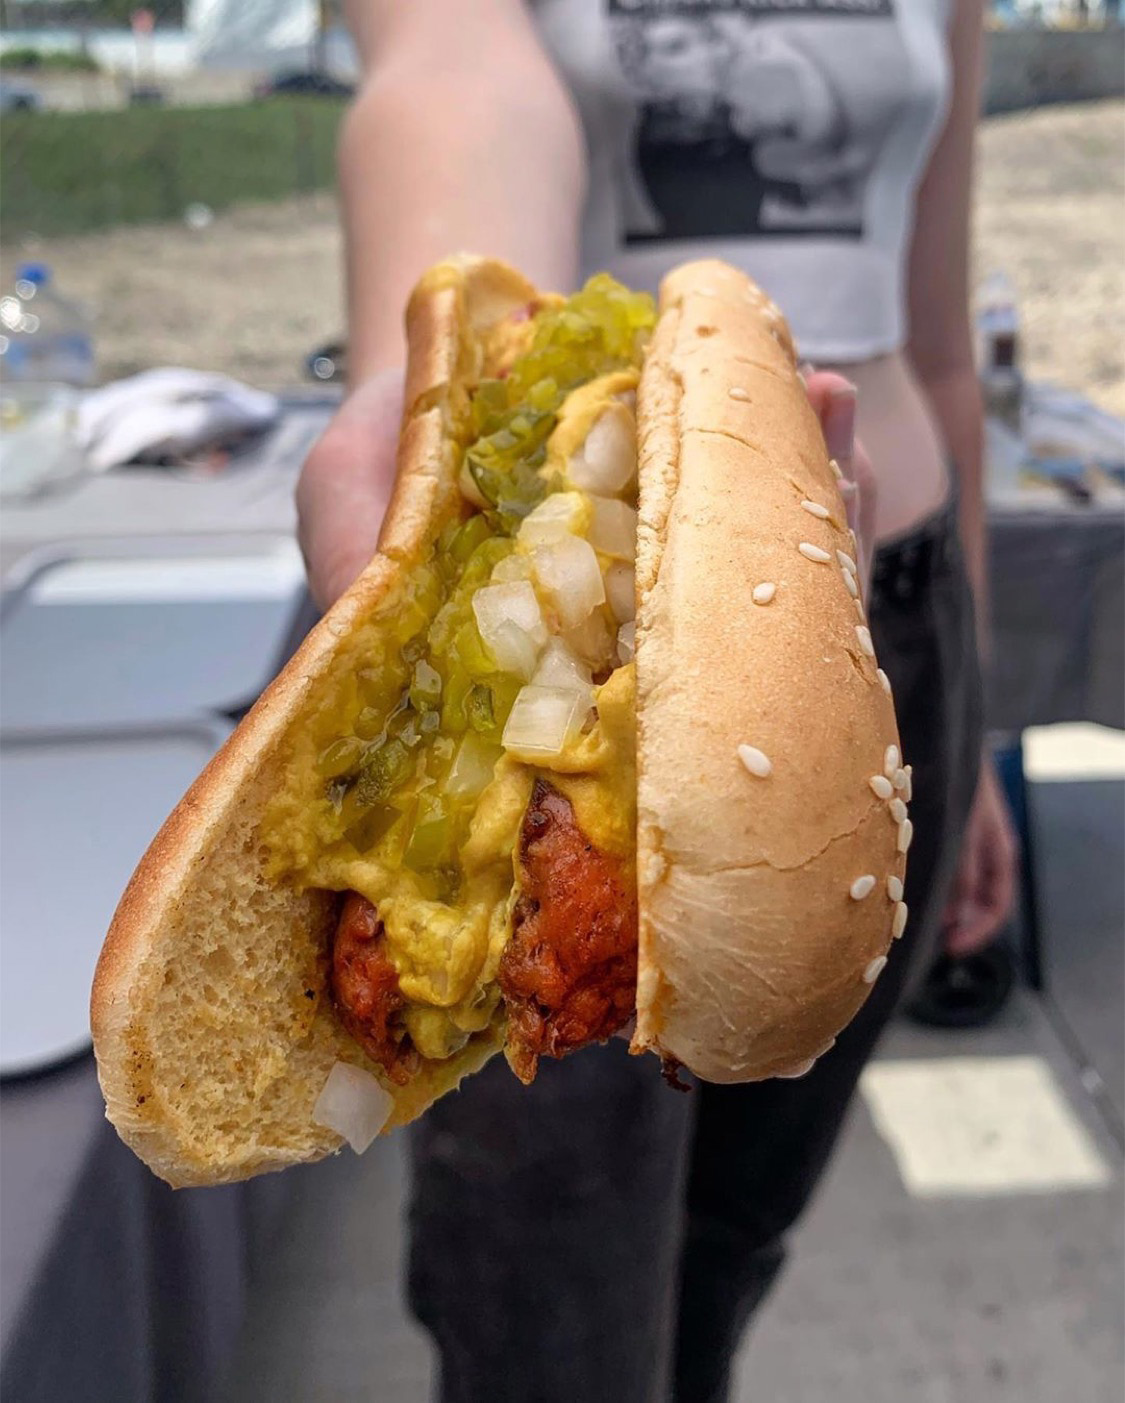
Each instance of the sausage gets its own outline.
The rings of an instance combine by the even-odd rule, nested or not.
[[[399,988],[397,972],[387,952],[384,928],[375,907],[362,896],[350,892],[344,902],[333,942],[331,969],[332,992],[344,1025],[372,1059],[383,1067],[391,1081],[405,1086],[419,1065],[419,1057],[402,1024],[401,1014],[406,1002]]]
[[[545,781],[537,780],[522,824],[519,850],[520,890],[513,911],[513,931],[500,962],[498,977],[508,1014],[507,1054],[514,1071],[526,1084],[534,1080],[539,1056],[561,1057],[592,1042],[604,1042],[627,1023],[634,1011],[637,961],[637,902],[635,884],[626,861],[597,849],[582,833],[569,800]],[[351,1034],[396,1084],[405,1085],[419,1065],[419,1056],[402,1025],[403,998],[376,908],[362,896],[349,892],[341,911],[332,950],[332,991],[342,1019]]]
[[[560,1057],[589,1043],[604,1041],[627,1023],[635,1008],[637,957],[637,900],[635,882],[626,861],[598,850],[582,833],[569,800],[543,780],[537,780],[522,826],[520,840],[520,892],[513,911],[513,931],[500,962],[499,980],[509,1016],[507,1054],[514,1071],[526,1083],[533,1080],[540,1055]]]

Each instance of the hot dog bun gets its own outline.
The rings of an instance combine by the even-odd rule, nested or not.
[[[869,781],[901,765],[893,704],[858,630],[866,628],[841,563],[856,553],[820,429],[797,373],[792,343],[782,316],[743,273],[710,260],[679,267],[662,284],[659,319],[640,385],[640,520],[638,534],[638,869],[640,928],[636,1050],[651,1049],[683,1063],[707,1081],[734,1082],[799,1072],[823,1052],[861,1005],[890,945],[896,909],[886,879],[904,875],[897,824]],[[738,754],[748,744],[752,766],[769,774],[753,774]]]
[[[886,876],[903,873],[896,826],[870,784],[896,740],[892,705],[856,632],[861,622],[836,551],[852,552],[839,495],[781,316],[743,275],[717,262],[682,267],[668,279],[639,391],[640,493],[638,588],[640,962],[634,1051],[652,1050],[718,1082],[796,1072],[821,1051],[862,1002],[890,940],[894,911]],[[216,1184],[318,1158],[341,1147],[340,1136],[313,1121],[313,1106],[336,1062],[378,1071],[336,1017],[327,988],[327,953],[337,904],[328,894],[300,889],[272,872],[262,818],[283,777],[288,741],[341,670],[353,665],[357,633],[427,550],[457,496],[469,391],[478,377],[488,331],[539,295],[517,272],[497,263],[463,256],[438,266],[422,280],[407,309],[408,369],[396,488],[374,560],[314,631],[171,816],[137,869],[108,933],[92,992],[91,1024],[107,1113],[128,1145],[173,1185]],[[409,1121],[499,1048],[499,1034],[485,1031],[445,1062],[426,1062],[406,1087],[386,1087],[394,1103],[388,1127]],[[770,603],[753,603],[754,585],[775,584]],[[855,879],[871,875],[872,891],[853,898]]]
[[[160,1176],[175,1186],[216,1184],[322,1157],[341,1147],[341,1138],[310,1119],[314,1102],[337,1058],[375,1070],[332,1012],[326,988],[325,954],[335,911],[332,897],[271,880],[259,831],[264,811],[279,781],[283,741],[361,620],[375,610],[424,548],[441,507],[457,491],[459,414],[485,329],[534,297],[536,291],[516,271],[492,261],[462,256],[437,267],[418,285],[407,310],[408,368],[397,483],[374,559],[314,630],[170,816],[141,861],[121,901],[97,966],[91,1001],[91,1023],[99,1077],[109,1117],[126,1143]],[[390,1089],[396,1103],[390,1124],[408,1122],[497,1050],[498,1039],[482,1036],[445,1064],[427,1064],[408,1087]]]

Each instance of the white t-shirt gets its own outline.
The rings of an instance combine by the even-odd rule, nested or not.
[[[745,268],[785,310],[803,354],[814,361],[854,361],[895,350],[905,341],[904,277],[916,188],[944,119],[949,91],[947,32],[950,0],[532,0],[531,8],[546,46],[576,100],[586,132],[591,177],[581,249],[585,274],[605,268],[633,286],[655,289],[666,268],[692,257],[719,256]]]

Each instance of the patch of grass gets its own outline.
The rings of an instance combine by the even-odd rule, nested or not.
[[[92,55],[74,51],[41,50],[28,46],[8,48],[0,56],[0,69],[27,72],[100,72],[100,65]]]
[[[194,108],[129,108],[116,111],[8,113],[0,129],[0,162],[3,172],[3,200],[0,209],[0,237],[13,238],[32,233],[48,236],[77,234],[111,226],[179,219],[188,205],[199,201],[218,211],[238,201],[280,199],[296,193],[326,188],[333,182],[336,133],[344,103],[326,99],[280,98],[258,103]]]

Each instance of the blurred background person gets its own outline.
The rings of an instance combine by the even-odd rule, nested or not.
[[[973,138],[980,93],[980,0],[960,0],[954,10],[923,0],[840,20],[834,6],[804,8],[800,33],[828,24],[847,71],[864,76],[892,50],[900,66],[880,71],[873,117],[889,130],[880,150],[864,150],[846,116],[856,107],[796,45],[749,35],[736,49],[707,4],[670,21],[662,4],[630,3],[624,25],[589,0],[488,0],[469,9],[449,0],[353,0],[349,10],[365,73],[343,134],[340,163],[348,255],[351,395],[305,467],[299,493],[302,539],[315,594],[326,604],[351,581],[371,552],[392,482],[402,351],[398,310],[418,273],[453,248],[481,249],[516,263],[545,287],[571,288],[583,271],[605,266],[631,284],[653,287],[672,263],[713,252],[746,266],[784,307],[805,355],[849,377],[811,378],[831,452],[850,460],[856,415],[874,465],[878,540],[870,619],[894,687],[906,755],[915,767],[915,839],[908,873],[911,931],[861,1015],[803,1081],[706,1088],[674,1100],[618,1047],[545,1068],[529,1093],[496,1064],[428,1114],[412,1134],[411,1305],[438,1345],[443,1400],[554,1398],[721,1400],[742,1327],[780,1269],[785,1240],[823,1170],[859,1074],[909,975],[932,955],[943,924],[948,946],[964,951],[988,942],[1009,910],[1014,845],[994,772],[979,765],[982,724],[972,584],[983,599],[982,417],[969,317],[968,236]],[[783,185],[801,189],[802,93],[810,92],[810,139],[852,151],[859,223],[839,227],[832,202],[814,227],[767,226],[754,154],[761,133],[790,140],[771,152],[775,167],[798,157]],[[605,152],[628,159],[656,217],[637,230],[622,219],[621,183]]]
[[[833,442],[846,438],[850,378],[880,478],[875,607],[918,774],[913,868],[930,871],[937,803],[961,813],[933,755],[963,733],[962,786],[973,771],[971,654],[948,624],[972,631],[959,567],[930,571],[950,449],[970,507],[975,413],[964,370],[961,218],[970,100],[955,2],[554,0],[378,6],[360,65],[336,0],[7,0],[1,4],[0,414],[0,943],[0,1392],[25,1401],[367,1397],[401,1403],[427,1398],[438,1357],[447,1387],[529,1397],[605,1393],[717,1393],[731,1340],[774,1276],[785,1227],[806,1203],[883,1005],[803,1082],[673,1097],[614,1047],[544,1069],[539,1101],[511,1099],[500,1067],[467,1114],[304,1169],[202,1193],[172,1193],[124,1148],[106,1122],[88,1045],[89,976],[115,903],[150,835],[309,623],[292,493],[303,458],[347,396],[302,492],[308,553],[321,600],[345,586],[379,529],[395,425],[402,296],[420,267],[463,242],[516,259],[546,285],[568,287],[601,265],[652,289],[671,261],[710,252],[742,263],[784,301],[817,372],[809,382]],[[1075,0],[992,0],[973,227],[994,617],[988,721],[1027,845],[1020,917],[989,944],[975,916],[995,881],[962,862],[945,943],[970,953],[930,963],[940,879],[912,882],[911,972],[931,972],[879,1045],[791,1262],[733,1370],[736,1398],[976,1399],[1014,1388],[1027,1403],[1119,1399],[1121,1372],[1122,929],[1125,366],[1122,355],[1125,66],[1117,7]],[[351,240],[354,372],[347,374],[336,138],[358,86],[341,153]],[[406,1318],[402,1287],[410,1154],[418,1164],[411,1297],[433,1334]],[[907,953],[899,945],[876,996],[893,1004]]]

